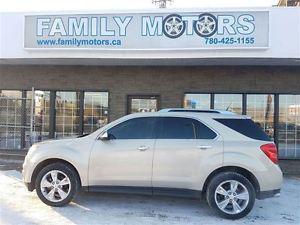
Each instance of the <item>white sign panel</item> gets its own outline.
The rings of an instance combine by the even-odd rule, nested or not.
[[[25,17],[25,48],[66,49],[81,49],[134,50],[153,50],[207,49],[226,48],[230,49],[237,48],[267,48],[269,45],[269,13],[266,11],[254,11],[246,12],[192,12],[165,14],[167,13],[146,13],[120,14],[116,15],[112,14],[52,15],[34,15]]]

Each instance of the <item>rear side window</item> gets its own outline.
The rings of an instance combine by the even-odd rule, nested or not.
[[[153,139],[155,138],[154,133],[154,128],[156,120],[156,118],[154,117],[139,117],[141,118],[136,118],[128,120],[117,125],[108,130],[108,134],[111,139]]]
[[[202,123],[198,121],[196,121],[196,131],[197,139],[214,139],[217,135],[217,134],[205,125]]]
[[[173,117],[162,117],[160,120],[160,124],[161,128],[157,138],[160,139],[214,139],[216,136],[215,132],[214,132],[206,126],[200,122],[196,120],[187,118]]]
[[[255,124],[253,120],[249,119],[215,119],[215,120],[228,127],[236,131],[237,132],[242,134],[250,138],[258,140],[267,141],[271,141],[269,137],[267,135],[259,126]]]

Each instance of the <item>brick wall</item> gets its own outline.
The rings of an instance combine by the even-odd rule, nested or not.
[[[241,93],[245,92],[250,93],[296,93],[300,94],[300,67],[253,67],[248,66],[222,67],[218,66],[200,67],[133,67],[107,67],[85,66],[51,66],[41,65],[37,66],[5,65],[0,65],[0,89],[6,89],[31,90],[31,86],[41,90],[109,90],[110,102],[110,119],[113,120],[127,113],[126,112],[127,95],[132,94],[160,94],[160,100],[161,108],[182,106],[183,96],[185,92],[216,92]]]

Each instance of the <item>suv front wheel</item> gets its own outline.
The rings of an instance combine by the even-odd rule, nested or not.
[[[253,207],[255,200],[255,191],[253,186],[249,180],[241,174],[234,172],[222,172],[213,177],[209,184],[207,188],[206,197],[208,203],[211,208],[215,210],[218,214],[225,218],[230,219],[237,219],[241,218],[245,216],[250,212]]]
[[[61,163],[54,163],[45,167],[39,172],[37,176],[35,185],[37,194],[40,199],[46,204],[52,206],[58,207],[63,206],[69,203],[74,197],[77,192],[79,183],[75,171],[69,166],[65,164]]]

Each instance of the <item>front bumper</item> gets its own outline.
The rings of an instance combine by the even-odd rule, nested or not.
[[[274,197],[279,197],[280,195],[280,193],[281,189],[277,189],[273,190],[267,191],[262,191],[257,194],[256,198],[260,200],[263,199]]]
[[[35,188],[33,184],[32,183],[28,183],[24,182],[25,185],[28,191],[32,192]]]
[[[31,192],[35,189],[34,184],[31,183],[33,182],[26,182],[25,178],[24,175],[25,177],[25,172],[23,168],[22,172],[22,176],[24,185],[26,186],[27,190]],[[23,167],[24,169],[24,164]]]

